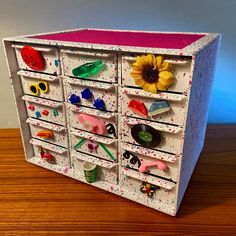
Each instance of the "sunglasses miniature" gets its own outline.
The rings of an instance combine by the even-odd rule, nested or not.
[[[33,95],[38,96],[40,92],[47,93],[49,89],[48,84],[49,83],[44,81],[40,81],[37,83],[33,83],[29,84],[28,88],[29,92]]]

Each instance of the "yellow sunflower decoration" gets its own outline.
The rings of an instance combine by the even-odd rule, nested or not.
[[[157,93],[158,91],[162,91],[167,90],[174,80],[174,76],[171,70],[172,65],[170,63],[166,62],[162,56],[155,56],[151,54],[146,55],[138,56],[137,56],[135,61],[132,65],[133,70],[130,75],[134,78],[136,85],[142,87],[145,91],[153,93]]]

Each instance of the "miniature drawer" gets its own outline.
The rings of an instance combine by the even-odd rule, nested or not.
[[[179,125],[184,125],[185,121],[186,112],[187,112],[185,108],[186,104],[186,96],[178,94],[164,93],[154,94],[146,92],[143,90],[128,88],[122,88],[121,92],[123,96],[121,97],[122,107],[122,111],[123,115],[140,118],[144,118],[150,120],[157,121]]]
[[[27,110],[28,116],[31,117],[41,120],[47,121],[61,125],[66,125],[66,122],[64,105],[62,102],[58,102],[45,99],[31,96],[27,95],[25,95],[21,98],[26,101],[25,102]]]
[[[63,50],[65,49],[61,50],[63,69],[65,75],[70,76],[81,78],[84,78],[93,80],[105,82],[117,82],[117,54],[113,53],[92,52],[79,50]],[[101,60],[103,64],[103,69],[98,73],[88,77],[84,76],[77,75],[72,71],[76,68],[88,63],[93,63],[97,61]]]
[[[33,138],[35,138],[51,143],[59,145],[59,146],[68,147],[68,138],[67,133],[65,129],[65,127],[58,125],[50,123],[43,121],[38,120],[33,118],[29,118],[25,121],[29,124],[31,132]]]
[[[80,130],[78,130],[71,128],[70,132],[71,148],[77,151],[89,154],[89,155],[115,162],[117,161],[117,140],[97,135]]]
[[[173,65],[172,70],[174,74],[175,78],[173,84],[169,87],[168,91],[170,91],[182,93],[187,91],[191,84],[191,76],[190,72],[191,68],[191,60],[189,59],[183,59],[179,57],[166,57],[165,61],[167,61],[171,64]],[[122,84],[126,86],[136,87],[139,88],[139,86],[135,84],[134,80],[130,74],[132,71],[132,66],[131,68],[132,63],[134,63],[136,57],[132,56],[122,56]]]
[[[102,106],[100,110],[113,111],[113,112],[117,111],[117,86],[113,84],[110,84],[98,82],[94,82],[81,79],[77,79],[65,78],[64,81],[65,81],[65,85],[66,97],[67,101],[70,102],[70,98],[75,95],[80,97],[80,101],[75,105],[79,105],[88,107],[95,108],[94,104],[97,99],[101,100],[102,99],[105,105],[104,108]],[[82,97],[85,90],[85,89],[90,91],[92,96],[88,99],[86,99]]]
[[[122,117],[122,133],[123,141],[130,143],[139,145],[157,150],[159,150],[175,154],[181,154],[182,146],[182,128],[174,126],[162,124],[155,122],[133,118]],[[134,131],[136,138],[140,143],[136,142],[131,133],[131,129],[137,129]],[[160,137],[160,141],[159,145],[156,144],[158,139],[158,133]],[[144,126],[142,127],[137,127],[138,123]],[[145,138],[145,146],[142,143]],[[137,128],[133,128],[134,126]]]
[[[15,48],[16,56],[18,63],[19,68],[25,70],[36,71],[50,74],[59,75],[60,73],[60,67],[59,54],[57,48],[54,47],[36,46],[18,44],[14,44],[11,46]],[[22,50],[24,46],[31,47],[31,49],[26,50]],[[25,58],[23,61],[22,54]]]
[[[95,133],[113,138],[117,138],[117,114],[109,112],[106,112],[89,108],[83,107],[77,107],[71,104],[66,104],[67,113],[69,120],[69,122],[71,127]]]
[[[105,182],[117,185],[118,178],[117,169],[117,164],[115,163],[108,162],[108,161],[93,157],[89,155],[86,155],[86,154],[73,151],[72,152],[72,156],[74,165],[75,173],[78,174],[79,178],[83,180],[84,181],[86,181],[84,176],[83,165],[84,161],[92,163],[96,165],[97,165],[97,181],[105,181]]]
[[[161,202],[165,204],[173,204],[174,201],[175,203],[176,195],[176,184],[170,181],[155,177],[145,174],[137,172],[137,171],[125,168],[121,168],[120,183],[121,188],[121,192],[125,197],[130,198],[136,196],[138,200],[142,201],[144,205],[149,205],[149,202]],[[144,183],[147,183],[159,187],[151,191],[149,191],[145,192],[146,188]]]
[[[138,170],[142,173],[144,173],[162,177],[172,180],[176,182],[178,181],[179,170],[178,169],[178,156],[160,152],[134,145],[126,143],[122,143],[121,154],[121,162],[122,166],[133,169]]]
[[[64,101],[64,98],[62,84],[61,78],[56,76],[42,74],[31,72],[24,71],[20,71],[16,73],[21,76],[21,79],[24,93],[30,95],[58,101]]]
[[[58,165],[60,166],[69,168],[70,166],[70,161],[68,149],[52,144],[46,143],[46,142],[35,139],[31,139],[30,142],[33,146],[35,156],[45,162],[49,163],[51,165]],[[46,155],[41,155],[41,152],[46,153]]]

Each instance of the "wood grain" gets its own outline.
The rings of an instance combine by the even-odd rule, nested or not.
[[[96,188],[87,185],[28,163],[24,159],[22,145],[18,129],[0,129],[0,235],[90,235],[94,234],[105,235],[221,235],[236,235],[236,126],[228,125],[213,125],[208,127],[206,138],[205,147],[195,170],[179,211],[176,217],[172,217]]]

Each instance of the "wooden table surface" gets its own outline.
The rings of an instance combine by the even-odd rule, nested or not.
[[[22,145],[18,129],[0,129],[0,235],[90,235],[94,234],[105,235],[203,235],[221,236],[226,235],[236,235],[236,126],[213,125],[208,127],[205,146],[193,175],[179,211],[176,217],[172,217],[140,205],[136,203],[55,173],[29,163],[24,160]]]

